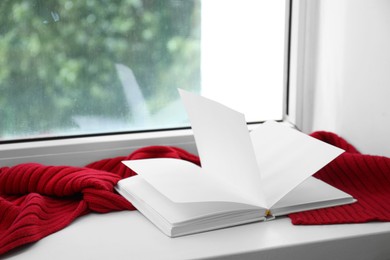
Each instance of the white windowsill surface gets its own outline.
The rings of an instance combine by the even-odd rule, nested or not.
[[[291,224],[289,218],[282,218],[267,222],[250,224],[208,232],[176,238],[167,237],[137,211],[126,211],[104,214],[90,214],[80,218],[64,229],[30,245],[18,249],[9,253],[5,257],[9,259],[55,259],[59,260],[64,259],[325,259],[387,259],[390,255],[390,223],[378,223],[311,226],[295,226]]]
[[[110,158],[118,156],[125,156],[140,148],[153,145],[172,146],[179,147],[193,154],[197,154],[197,151],[193,134],[192,129],[182,129],[180,130],[152,131],[153,132],[123,134],[88,137],[70,138],[54,140],[24,142],[18,143],[0,144],[0,167],[7,166],[11,166],[22,163],[34,162],[49,165],[59,165],[82,166],[101,159]],[[249,124],[247,129],[251,130],[258,126],[258,124]]]
[[[98,136],[42,141],[38,141],[4,144],[0,144],[0,166],[11,166],[22,163],[32,162],[41,163],[47,165],[59,165],[82,166],[95,161],[102,159],[128,155],[139,148],[154,145],[163,145],[176,146],[195,154],[197,153],[192,131],[193,130],[187,129],[182,130],[172,130],[151,132]]]
[[[378,223],[312,226],[293,226],[288,218],[281,218],[273,221],[251,224],[171,239],[167,237],[137,211],[124,211],[105,214],[90,214],[79,218],[69,226],[35,243],[20,248],[0,257],[8,259],[122,259],[333,259],[390,259],[390,223]],[[0,167],[31,161],[52,165],[84,165],[95,160],[128,154],[135,149],[149,145],[171,145],[183,148],[193,153],[197,153],[191,130],[178,130],[163,132],[73,139],[15,144],[0,145]]]

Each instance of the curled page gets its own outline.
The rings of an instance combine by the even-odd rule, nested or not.
[[[219,103],[189,92],[183,90],[179,90],[182,99],[188,115],[193,130],[196,143],[202,166],[202,171],[206,174],[210,175],[246,196],[248,199],[253,200],[256,204],[265,207],[264,197],[261,186],[261,176],[257,164],[249,133],[244,115],[225,106]]]
[[[261,125],[251,132],[252,141],[259,169],[262,174],[262,180],[264,193],[267,203],[267,208],[270,208],[284,196],[305,180],[323,167],[343,152],[343,150],[334,146],[328,144],[298,131],[290,127],[273,121],[269,121]]]

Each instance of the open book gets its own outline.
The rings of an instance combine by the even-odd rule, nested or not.
[[[244,115],[212,100],[179,89],[190,120],[202,166],[200,167],[188,161],[165,158],[132,160],[122,162],[139,175],[120,180],[116,187],[117,191],[127,199],[144,215],[168,236],[173,237],[268,219],[294,212],[339,205],[351,203],[355,201],[351,196],[311,176],[343,152],[343,150],[313,138],[281,123],[269,121],[249,132]]]

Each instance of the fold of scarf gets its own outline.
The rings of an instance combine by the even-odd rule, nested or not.
[[[101,160],[90,164],[84,167],[60,166],[47,166],[34,163],[19,164],[13,167],[6,167],[0,168],[0,255],[16,247],[36,241],[65,227],[78,217],[91,212],[107,213],[112,211],[136,209],[129,202],[114,191],[114,187],[119,180],[136,174],[122,164],[121,160],[167,157],[188,160],[199,164],[199,158],[179,148],[159,146],[153,146],[140,149],[127,156]]]
[[[355,223],[361,223],[371,221],[390,221],[390,158],[385,157],[362,154],[354,147],[345,140],[333,133],[325,132],[314,132],[312,136],[328,143],[336,146],[346,151],[315,174],[314,176],[335,187],[353,196],[358,201],[352,204],[295,213],[289,215],[293,224],[309,225],[328,224]]]

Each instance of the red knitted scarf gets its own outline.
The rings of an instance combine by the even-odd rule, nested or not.
[[[316,177],[335,187],[348,193],[358,200],[352,204],[297,213],[289,215],[293,224],[309,225],[318,224],[361,223],[371,221],[390,221],[390,158],[379,156],[365,155],[360,153],[351,145],[337,135],[327,132],[316,132],[311,135],[316,138],[343,149],[346,151],[314,175]]]
[[[114,187],[119,180],[136,174],[122,164],[122,160],[165,157],[183,159],[199,164],[199,158],[179,148],[155,146],[140,149],[127,156],[106,159],[89,164],[85,167],[57,166],[45,166],[38,164],[30,163],[9,167],[0,168],[0,255],[16,247],[36,241],[65,227],[78,217],[91,212],[105,213],[112,211],[136,209],[130,203],[114,191]]]
[[[0,168],[0,255],[16,247],[36,241],[69,225],[75,218],[93,211],[101,213],[120,210],[131,210],[135,209],[128,201],[114,192],[114,187],[119,180],[136,174],[120,163],[122,160],[166,157],[183,159],[199,164],[199,158],[181,149],[163,146],[153,146],[140,149],[127,156],[106,159],[92,163],[84,167],[58,166],[46,166],[32,163]],[[346,150],[347,151],[314,175],[316,177],[354,196],[359,202],[349,205],[303,212],[289,215],[293,224],[318,224],[355,223],[371,221],[390,221],[390,158],[376,156],[362,155],[352,146],[343,139],[331,133],[323,132],[316,132],[312,136]]]

